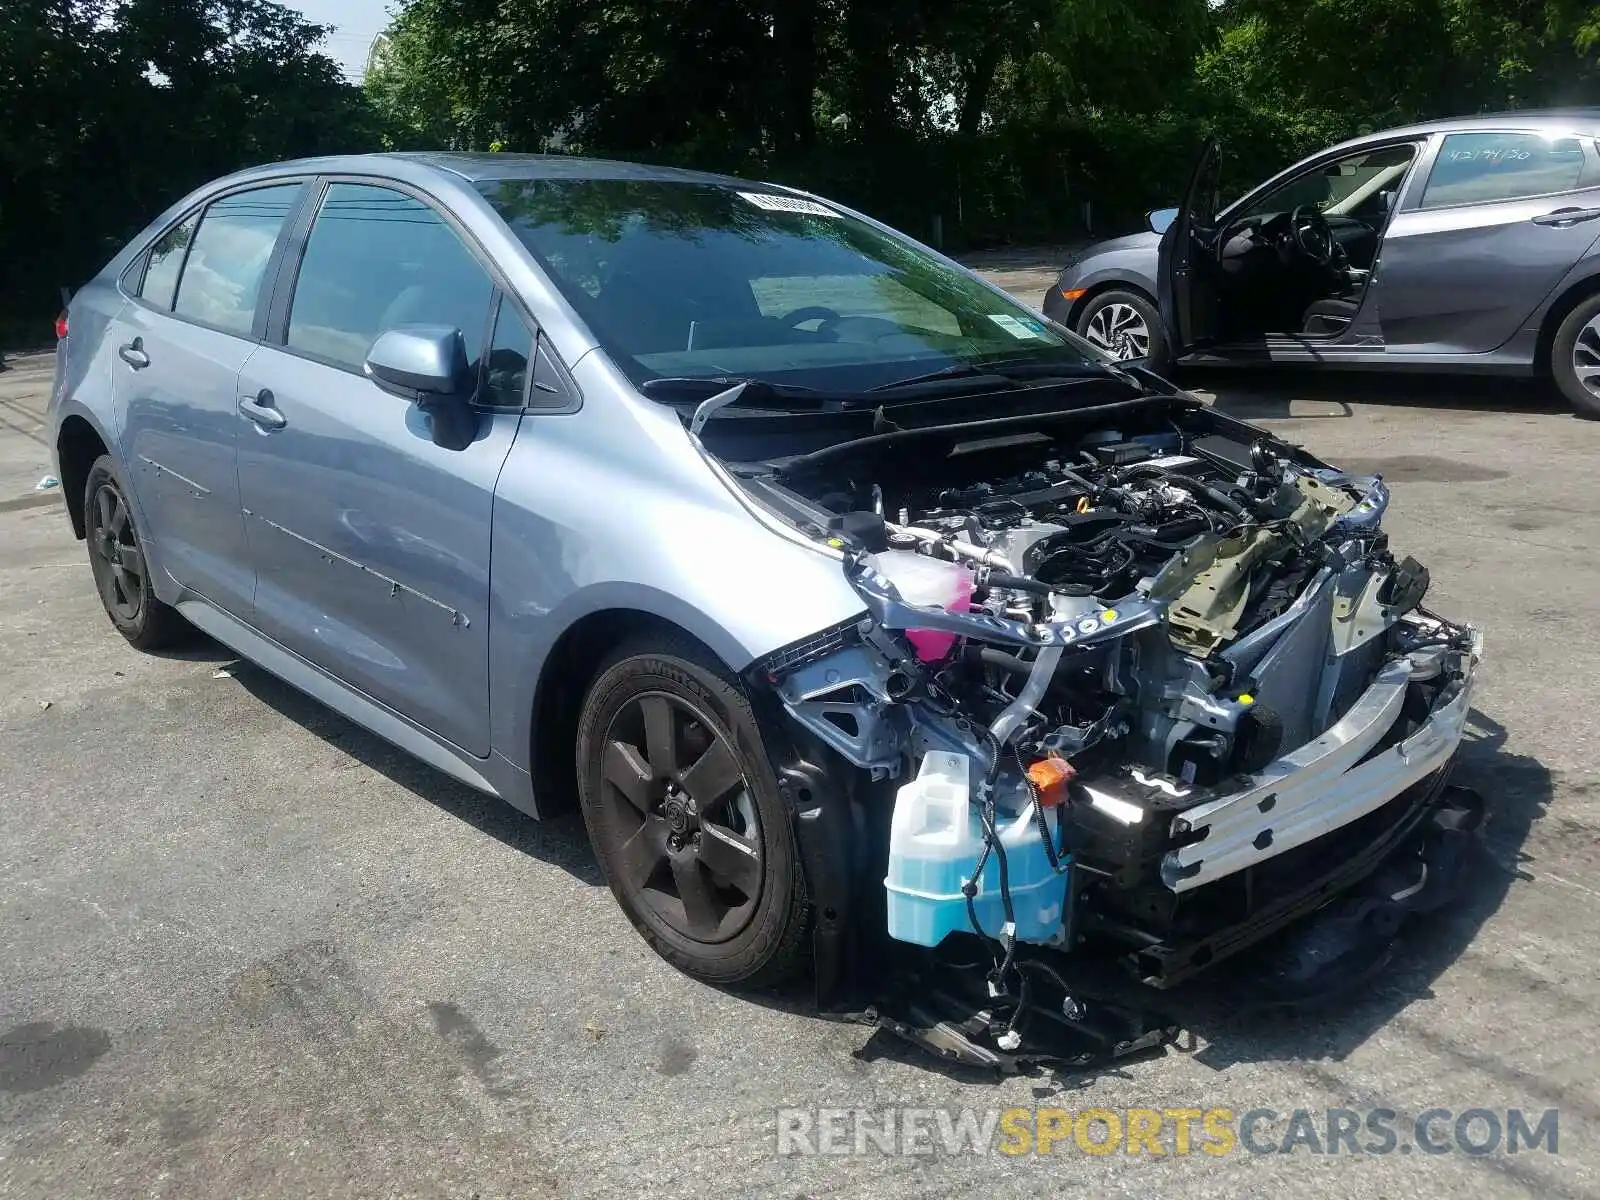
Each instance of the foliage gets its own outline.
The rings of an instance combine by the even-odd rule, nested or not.
[[[362,92],[345,82],[335,62],[316,50],[325,30],[270,0],[32,0],[0,6],[0,314],[37,319],[42,334],[61,285],[74,286],[95,272],[133,232],[200,182],[247,165],[313,153],[371,146],[378,140],[376,119]]]
[[[1232,180],[1238,187],[1318,146],[1364,130],[1447,113],[1600,100],[1600,10],[1585,0],[902,0],[408,0],[391,29],[391,50],[368,86],[397,143],[591,153],[762,174],[829,192],[927,236],[938,226],[961,242],[1068,234],[1130,223],[1146,207],[1175,199],[1196,148],[1207,135],[1225,139]]]

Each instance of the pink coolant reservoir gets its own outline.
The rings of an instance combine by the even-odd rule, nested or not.
[[[908,550],[888,550],[871,556],[871,564],[876,571],[890,581],[906,603],[916,606],[934,606],[953,612],[969,611],[975,584],[973,572],[963,564],[934,558]],[[918,659],[923,662],[937,662],[947,657],[958,638],[956,634],[928,629],[907,629],[906,635]]]

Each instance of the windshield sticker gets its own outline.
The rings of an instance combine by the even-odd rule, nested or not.
[[[1009,314],[989,314],[987,318],[1015,338],[1023,340],[1041,337],[1043,332],[1028,328],[1030,324],[1024,322]]]
[[[738,192],[740,196],[748,202],[757,207],[768,211],[803,214],[835,218],[841,217],[839,213],[818,202],[803,198],[764,193]]]

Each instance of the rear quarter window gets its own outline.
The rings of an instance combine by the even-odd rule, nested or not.
[[[193,237],[199,218],[191,217],[161,235],[149,252],[141,283],[135,293],[152,306],[163,311],[171,311],[176,287],[186,251]]]
[[[1581,140],[1574,137],[1547,137],[1532,133],[1488,133],[1448,134],[1440,148],[1425,189],[1420,207],[1426,208],[1516,199],[1562,192],[1580,187],[1586,160]]]

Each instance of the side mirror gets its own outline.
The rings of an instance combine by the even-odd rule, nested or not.
[[[1151,230],[1158,234],[1164,234],[1176,219],[1180,210],[1176,208],[1164,208],[1150,211],[1146,214],[1148,224]]]
[[[364,364],[364,372],[381,389],[414,403],[428,416],[433,443],[449,449],[461,449],[470,444],[476,431],[476,415],[472,407],[471,383],[463,335],[459,329],[438,325],[409,325],[383,331],[372,345]]]

